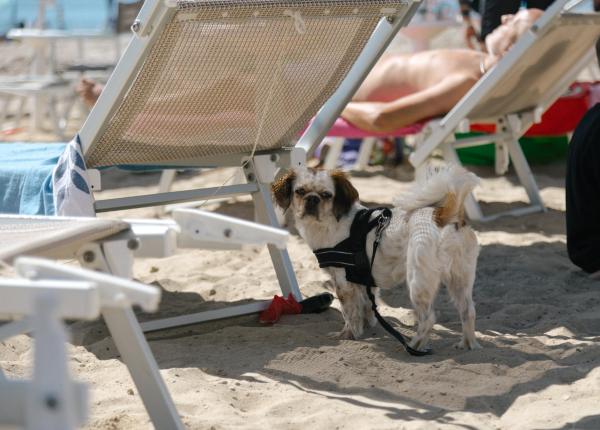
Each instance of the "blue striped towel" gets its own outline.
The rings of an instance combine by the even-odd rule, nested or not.
[[[53,198],[54,202],[56,215],[65,216],[84,216],[91,217],[95,216],[93,201],[90,187],[85,170],[86,170],[79,135],[76,135],[74,139],[67,144],[54,169],[52,175]]]
[[[0,213],[34,215],[94,216],[93,200],[87,180],[78,135],[68,144],[57,143],[0,143]]]

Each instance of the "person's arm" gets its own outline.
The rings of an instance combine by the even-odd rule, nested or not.
[[[476,82],[476,79],[465,76],[455,75],[447,78],[435,85],[426,89],[387,103],[373,102],[350,102],[342,113],[342,117],[360,129],[377,133],[390,132],[426,119],[445,114],[463,97]]]

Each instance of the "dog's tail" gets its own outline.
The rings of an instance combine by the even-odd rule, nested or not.
[[[437,225],[441,227],[451,223],[464,224],[464,201],[467,196],[479,182],[479,177],[458,165],[450,164],[426,169],[425,178],[418,178],[415,185],[406,193],[395,200],[394,205],[408,212],[427,207],[435,206],[434,219]]]

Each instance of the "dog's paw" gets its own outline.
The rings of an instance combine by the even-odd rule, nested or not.
[[[350,329],[345,328],[340,332],[336,333],[332,333],[330,337],[341,340],[354,340],[356,339],[354,335]]]
[[[473,340],[469,341],[465,339],[461,339],[461,341],[460,341],[455,344],[454,343],[454,348],[457,349],[466,350],[464,349],[473,350],[482,349],[482,346],[475,340]]]
[[[409,342],[409,346],[414,349],[423,351],[427,349],[427,340],[425,339],[419,339],[416,337]]]

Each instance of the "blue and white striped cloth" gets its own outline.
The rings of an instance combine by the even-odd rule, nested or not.
[[[53,198],[55,209],[55,214],[62,216],[84,216],[91,217],[95,216],[93,201],[90,185],[87,179],[85,162],[83,156],[79,135],[76,135],[74,139],[67,144],[63,153],[60,157],[52,173],[52,180]]]
[[[77,135],[72,141],[66,144],[54,143],[0,143],[0,213],[34,215],[94,216],[93,200],[87,178],[79,139]]]

